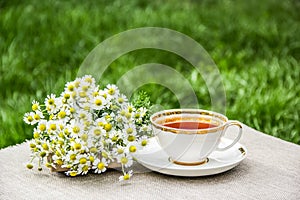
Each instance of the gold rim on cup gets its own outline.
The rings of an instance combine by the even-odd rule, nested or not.
[[[227,121],[228,123],[228,118],[225,116],[221,114],[211,111],[204,110],[198,109],[173,109],[169,110],[166,110],[156,113],[150,117],[150,120],[153,126],[158,129],[165,131],[171,132],[177,134],[206,134],[212,132],[214,132],[220,130],[224,130],[226,123]],[[161,117],[167,117],[173,115],[178,115],[181,114],[194,114],[206,116],[214,117],[220,120],[225,123],[219,124],[215,127],[208,128],[204,129],[197,129],[192,131],[188,129],[181,129],[169,127],[165,126],[162,124],[157,123],[156,120],[157,119]],[[175,118],[165,119],[164,123],[169,123],[178,120],[178,118],[173,117]],[[207,119],[203,117],[200,117],[196,118],[201,120],[199,121],[207,121]],[[191,117],[190,119],[195,119],[195,117]],[[189,118],[184,118],[187,119]]]

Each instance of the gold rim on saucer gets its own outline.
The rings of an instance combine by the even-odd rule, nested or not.
[[[201,165],[205,164],[209,162],[209,158],[206,158],[206,159],[202,161],[189,163],[185,162],[178,161],[174,160],[169,157],[169,161],[173,163],[178,165],[189,166],[194,166]]]

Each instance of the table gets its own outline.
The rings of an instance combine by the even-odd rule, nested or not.
[[[201,177],[192,177],[194,178],[169,176],[153,172],[148,172],[135,174],[129,182],[119,182],[117,178],[121,175],[119,171],[112,170],[100,175],[90,173],[86,176],[72,177],[67,177],[63,174],[50,172],[46,169],[40,172],[36,170],[28,170],[25,166],[28,161],[30,153],[29,146],[29,141],[21,144],[5,148],[0,150],[0,199],[101,199],[210,199],[300,199],[300,146],[279,139],[257,131],[244,125],[244,133],[240,142],[248,148],[248,156],[240,165],[229,171],[216,175]]]

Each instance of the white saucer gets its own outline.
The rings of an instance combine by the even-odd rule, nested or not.
[[[231,169],[236,166],[245,158],[247,154],[247,150],[244,146],[239,143],[236,144],[231,148],[225,151],[215,151],[209,155],[207,163],[201,165],[193,166],[186,166],[175,164],[169,161],[169,157],[163,150],[159,145],[156,137],[150,139],[149,143],[144,149],[139,151],[136,155],[137,161],[145,167],[149,169],[163,174],[179,176],[184,176],[193,177],[211,175],[220,173]],[[220,146],[230,144],[233,140],[222,138],[221,141]]]

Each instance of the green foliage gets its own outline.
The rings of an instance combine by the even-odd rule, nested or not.
[[[150,122],[151,106],[151,104],[150,97],[147,92],[143,91],[139,91],[133,98],[132,103],[135,108],[146,108],[147,110],[146,114],[143,118],[143,122],[147,124],[151,123]]]
[[[151,104],[150,97],[148,93],[144,91],[139,91],[137,95],[134,98],[132,102],[132,103],[135,108],[139,108],[143,107],[149,109],[150,109]]]
[[[271,0],[261,1],[257,0],[249,1],[225,0],[179,1],[181,0],[151,1],[138,0],[126,1],[121,0],[111,1],[101,0],[80,2],[75,0],[67,1],[53,0],[49,1],[27,0],[22,1],[16,0],[0,1],[0,80],[1,84],[0,97],[0,148],[21,142],[32,137],[32,129],[22,122],[23,114],[29,110],[33,99],[42,100],[49,93],[60,93],[65,82],[73,80],[82,61],[95,46],[108,37],[126,30],[139,27],[152,26],[171,28],[187,35],[199,42],[210,54],[219,68],[222,76],[227,97],[227,116],[232,119],[237,119],[246,124],[261,131],[292,142],[300,144],[300,125],[299,121],[300,105],[300,67],[300,3],[294,0],[282,1]],[[210,109],[210,98],[204,81],[191,65],[181,58],[171,53],[158,50],[145,49],[129,53],[114,61],[105,72],[101,81],[103,85],[110,83],[116,83],[120,76],[135,66],[147,63],[161,63],[173,67],[189,80],[197,95],[201,108]],[[174,94],[166,88],[152,83],[139,88],[149,93],[152,104],[160,105],[164,108],[175,108],[179,106],[178,100]]]

